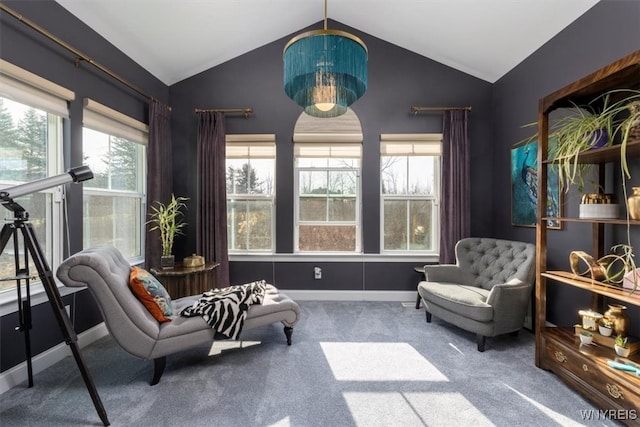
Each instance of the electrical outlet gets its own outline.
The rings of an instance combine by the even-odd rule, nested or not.
[[[319,267],[314,267],[314,279],[318,280],[321,279],[322,279],[322,269]]]

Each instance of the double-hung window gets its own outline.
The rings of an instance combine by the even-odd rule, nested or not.
[[[273,253],[274,249],[275,197],[275,155],[276,147],[275,134],[261,134],[259,135],[226,135],[226,175],[228,248],[230,253],[237,254],[264,253]]]
[[[442,138],[441,134],[387,134],[381,136],[381,245],[383,253],[409,253],[434,254],[438,253],[439,229],[439,212],[441,142]]]
[[[85,99],[83,113],[83,159],[93,172],[94,178],[83,183],[83,244],[85,248],[104,244],[115,246],[128,259],[135,262],[141,261],[144,256],[144,229],[146,205],[146,147],[148,139],[148,129],[147,125],[90,99]]]
[[[295,187],[296,191],[295,206],[295,252],[348,252],[357,253],[361,252],[361,190],[360,175],[362,143],[315,143],[298,143],[294,144],[295,162]]]
[[[27,183],[63,173],[62,143],[63,145],[62,120],[68,117],[68,102],[74,99],[74,93],[40,77],[0,59],[0,189],[9,189],[16,185]],[[37,240],[44,252],[50,267],[55,270],[62,257],[63,228],[62,187],[55,187],[19,197],[14,200],[27,212]],[[15,276],[14,250],[11,238],[0,255],[0,277]],[[0,281],[0,291],[16,288],[14,281]],[[23,259],[22,238],[19,236],[21,263]],[[11,218],[12,212],[6,211],[0,214],[5,218]],[[35,266],[29,265],[30,271],[35,273]]]

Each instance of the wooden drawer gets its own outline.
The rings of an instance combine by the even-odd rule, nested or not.
[[[580,346],[578,337],[557,339],[545,333],[545,356],[548,367],[564,380],[577,387],[579,392],[602,408],[608,409],[621,410],[620,416],[627,416],[633,419],[619,420],[633,425],[640,424],[640,378],[636,378],[633,374],[616,370],[607,365],[605,361],[615,359],[615,354],[609,350],[604,350],[595,346]],[[611,352],[610,356],[601,356],[602,351]]]

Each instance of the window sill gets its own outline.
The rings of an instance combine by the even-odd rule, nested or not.
[[[423,265],[429,263],[437,263],[439,258],[438,254],[427,254],[423,255],[409,254],[241,254],[230,254],[228,259],[232,262],[352,262],[389,262],[412,263]]]

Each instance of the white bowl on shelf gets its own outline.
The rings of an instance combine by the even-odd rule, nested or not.
[[[580,204],[579,209],[579,218],[596,218],[603,219],[618,218],[620,210],[620,204]]]

